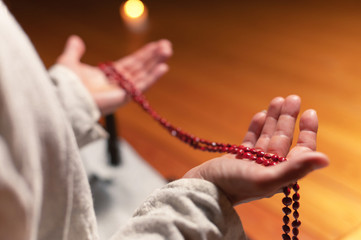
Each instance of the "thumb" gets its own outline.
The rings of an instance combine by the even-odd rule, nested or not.
[[[68,38],[63,52],[58,59],[57,62],[61,64],[65,64],[66,65],[70,63],[79,62],[83,55],[85,51],[85,45],[83,41],[79,36],[73,35]]]
[[[327,166],[329,163],[329,159],[325,154],[318,152],[305,152],[305,153],[297,155],[293,158],[286,162],[284,162],[276,166],[275,167],[273,177],[274,175],[274,181],[279,185],[285,186],[296,181],[301,178],[313,171]]]

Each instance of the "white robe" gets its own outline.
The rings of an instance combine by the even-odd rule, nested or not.
[[[0,239],[9,240],[77,240],[98,239],[96,219],[89,185],[86,174],[79,155],[79,147],[106,135],[97,122],[100,114],[93,100],[76,75],[65,67],[57,65],[47,72],[28,38],[7,10],[6,6],[0,1]],[[156,239],[228,239],[233,240],[246,238],[239,218],[228,200],[212,183],[198,179],[182,179],[169,184],[154,192],[137,211],[125,226],[121,226],[111,239],[145,239],[149,240]]]

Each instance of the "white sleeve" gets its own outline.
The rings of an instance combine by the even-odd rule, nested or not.
[[[97,139],[107,137],[107,133],[98,123],[100,116],[100,112],[92,97],[77,75],[68,68],[62,65],[57,64],[50,68],[49,74],[54,84],[58,96],[66,115],[70,122],[77,140],[78,146],[81,147]]]
[[[215,185],[210,182],[199,179],[182,179],[171,183],[153,193],[136,212],[131,220],[116,234],[110,240],[166,240],[178,240],[182,239],[193,240],[204,240],[208,239],[217,240],[242,240],[247,239],[240,220],[228,199],[219,190]]]
[[[0,239],[6,239],[19,240],[30,239],[31,232],[29,228],[31,225],[33,205],[32,204],[33,197],[29,188],[25,180],[14,165],[14,162],[11,158],[6,145],[0,135],[0,203],[1,201],[0,210]]]

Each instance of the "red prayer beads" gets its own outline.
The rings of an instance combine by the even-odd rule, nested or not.
[[[154,110],[153,110],[143,94],[138,90],[134,86],[131,82],[124,78],[124,76],[117,71],[111,63],[101,63],[99,67],[109,79],[115,82],[127,92],[133,99],[137,103],[169,132],[173,136],[192,147],[203,151],[223,153],[235,154],[237,159],[248,159],[264,166],[272,166],[282,162],[287,161],[288,160],[275,154],[265,153],[264,151],[239,145],[220,143],[199,138],[183,131],[179,128],[172,125],[167,120],[163,118]],[[294,219],[292,223],[292,231],[293,235],[292,240],[298,240],[299,229],[298,229],[301,223],[298,219],[299,217],[298,209],[300,196],[298,192],[299,186],[297,183],[292,186],[295,193],[291,199],[289,196],[291,192],[290,188],[286,187],[283,190],[285,196],[282,201],[285,206],[282,210],[286,214],[283,218],[284,225],[282,227],[284,234],[281,235],[284,240],[291,240],[290,233],[291,229],[288,225],[290,221],[288,215],[292,214],[292,210],[288,207],[292,205]]]
[[[291,219],[287,216],[292,213],[292,210],[288,207],[292,205],[294,221],[291,224],[293,237],[292,235],[292,240],[298,240],[299,230],[298,228],[300,227],[301,223],[298,219],[299,218],[299,214],[297,210],[299,209],[300,205],[299,203],[300,195],[298,192],[299,190],[299,184],[295,183],[292,188],[295,192],[292,197],[293,198],[289,197],[291,193],[291,188],[287,187],[283,187],[283,192],[286,196],[282,199],[282,203],[286,206],[282,209],[285,214],[283,218],[284,225],[282,227],[284,234],[282,234],[282,236],[283,240],[291,240],[291,238],[289,234],[291,230],[289,226],[288,225]]]

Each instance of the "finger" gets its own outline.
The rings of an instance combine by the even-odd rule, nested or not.
[[[329,164],[329,159],[325,154],[318,152],[304,152],[306,153],[296,155],[296,156],[288,161],[284,162],[273,167],[265,168],[266,171],[268,171],[269,177],[267,180],[270,184],[274,184],[275,187],[280,188],[283,186],[286,186],[297,181],[299,179],[305,176],[314,170],[319,169],[325,167]]]
[[[165,39],[163,39],[156,42],[155,43],[156,47],[147,59],[144,60],[147,60],[143,62],[148,65],[154,63],[160,62],[164,62],[165,61],[171,57],[173,53],[172,49],[172,45],[171,42]]]
[[[254,147],[260,135],[266,120],[267,111],[263,111],[254,115],[254,116],[252,119],[247,132],[243,140],[242,145],[248,147]]]
[[[83,41],[79,36],[73,35],[68,38],[63,52],[60,56],[57,61],[59,63],[70,63],[79,62],[83,55],[85,51],[85,45]]]
[[[167,64],[163,63],[164,64],[160,64],[152,70],[152,71],[148,73],[144,73],[138,77],[142,79],[141,81],[134,81],[135,83],[136,88],[142,91],[146,90],[149,86],[150,86],[158,79],[168,71],[168,69],[169,69]]]
[[[150,57],[149,57],[153,52],[156,47],[156,42],[152,42],[147,44],[146,45],[130,55],[129,55],[114,62],[114,64],[115,68],[119,71],[126,71],[130,73],[131,73],[136,69],[141,69],[143,65],[146,60],[148,61]]]
[[[167,40],[161,40],[159,41],[150,43],[146,45],[134,53],[124,58],[114,62],[115,67],[120,71],[126,71],[133,76],[143,72],[147,72],[151,70],[157,63],[162,63],[172,55],[172,50],[170,42]]]
[[[306,110],[302,115],[300,119],[300,131],[297,142],[296,146],[294,147],[287,157],[290,158],[294,158],[292,157],[303,152],[311,151],[315,151],[316,149],[317,138],[318,124],[318,119],[317,114],[315,110]]]
[[[286,98],[281,110],[281,115],[279,116],[276,128],[270,141],[269,140],[268,152],[277,154],[281,156],[286,156],[291,146],[293,138],[296,121],[299,113],[301,101],[299,97],[295,95],[291,95]]]
[[[152,55],[148,61],[145,61],[144,67],[147,72],[151,72],[156,67],[160,64],[162,64],[166,62],[172,55],[173,54],[172,50],[172,46],[170,42],[167,40],[161,40],[157,42],[158,45],[154,53],[152,58]]]
[[[276,97],[271,101],[267,111],[267,115],[265,121],[262,131],[255,145],[255,148],[261,149],[265,151],[269,150],[268,149],[269,142],[275,130],[279,116],[281,112],[282,106],[284,102],[284,98],[280,97]]]
[[[133,75],[135,71],[136,72],[145,68],[144,65],[146,65],[146,62],[151,60],[156,48],[156,44],[154,43],[150,43],[136,52],[135,53],[128,56],[115,62],[115,67],[118,68],[118,67],[123,69],[127,71]]]

